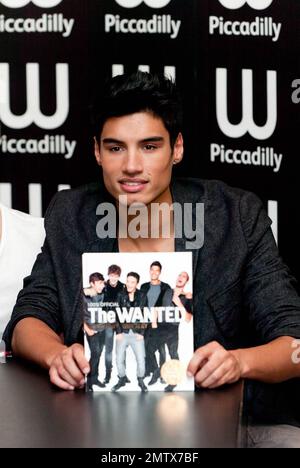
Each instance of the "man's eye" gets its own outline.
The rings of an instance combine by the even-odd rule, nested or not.
[[[151,151],[156,149],[156,146],[151,144],[146,144],[144,148],[148,151]]]
[[[119,152],[121,151],[121,147],[119,146],[116,146],[112,147],[108,150],[111,152]]]

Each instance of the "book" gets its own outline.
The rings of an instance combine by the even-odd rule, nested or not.
[[[183,391],[194,390],[194,379],[187,376],[186,371],[194,351],[193,328],[193,301],[192,252],[155,253],[84,253],[82,259],[84,317],[84,341],[85,355],[90,364],[91,369],[86,381],[86,391],[116,392],[121,391],[139,391],[145,393],[152,391]]]

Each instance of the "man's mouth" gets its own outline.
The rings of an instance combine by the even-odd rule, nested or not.
[[[137,193],[142,191],[148,183],[149,182],[143,179],[121,179],[119,182],[123,191],[129,193]]]

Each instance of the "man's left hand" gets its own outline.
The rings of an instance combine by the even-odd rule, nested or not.
[[[188,374],[194,375],[196,385],[200,387],[212,389],[226,384],[230,384],[240,380],[242,373],[241,364],[238,359],[237,354],[233,351],[228,351],[217,342],[212,342],[202,347],[197,349],[190,362],[187,370]]]

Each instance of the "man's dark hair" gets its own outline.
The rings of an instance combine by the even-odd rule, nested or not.
[[[154,116],[160,118],[163,122],[170,136],[171,147],[173,148],[178,134],[182,129],[182,113],[180,101],[175,83],[170,79],[161,74],[152,74],[145,72],[138,71],[130,74],[119,75],[107,81],[103,88],[95,99],[92,109],[92,119],[94,135],[99,143],[100,136],[104,125],[107,120],[112,117],[119,117],[128,115],[139,112],[148,112]]]
[[[134,272],[130,272],[127,274],[127,278],[130,276],[134,277],[135,278],[136,278],[138,284],[140,280],[140,275],[138,273]]]
[[[162,266],[160,262],[159,261],[155,261],[150,265],[150,269],[154,266],[156,266],[160,268],[160,272],[162,270]]]
[[[121,268],[117,265],[111,265],[110,267],[109,265],[108,271],[108,275],[113,274],[118,274],[116,275],[121,276]]]
[[[100,273],[96,272],[92,274],[89,277],[89,282],[91,283],[95,283],[97,281],[104,281],[104,276]]]

